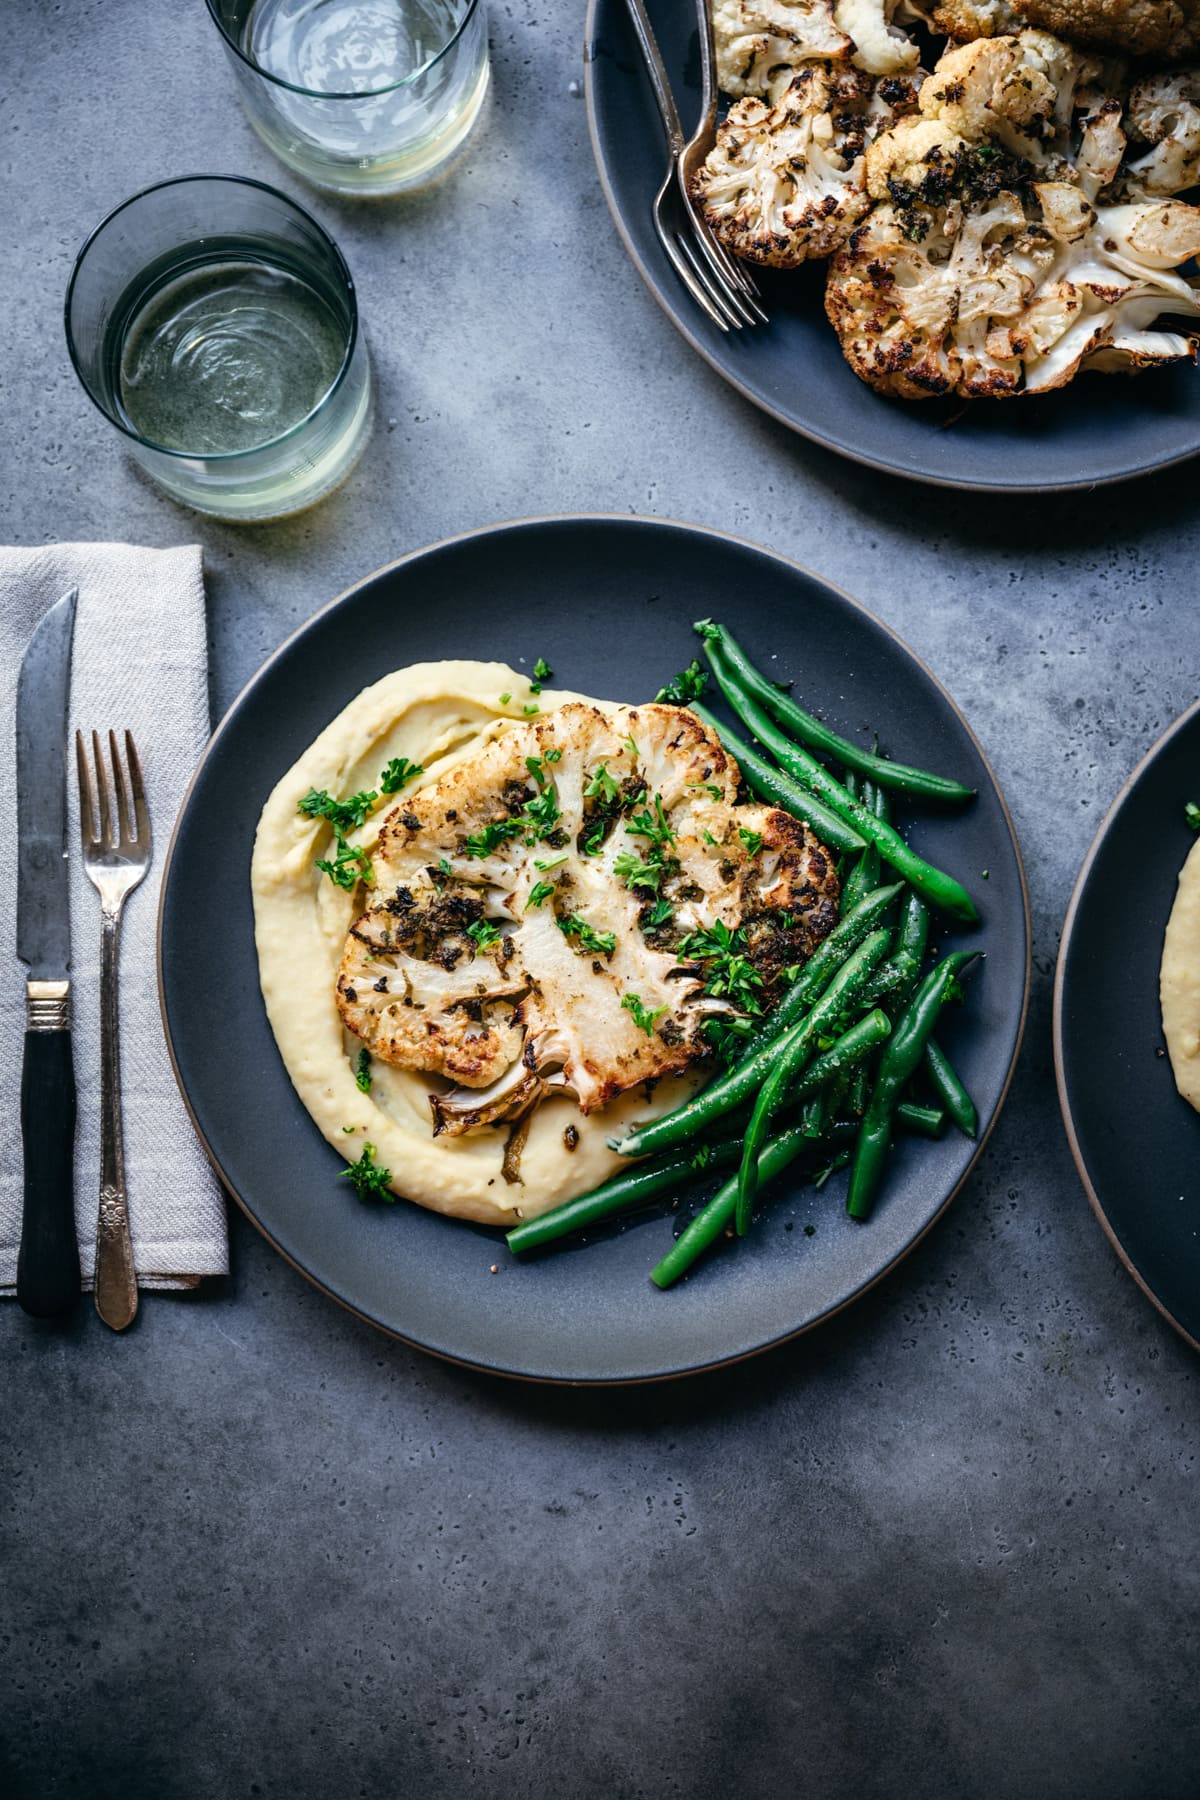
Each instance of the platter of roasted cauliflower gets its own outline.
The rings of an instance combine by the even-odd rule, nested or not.
[[[717,238],[746,263],[791,271],[810,261],[826,262],[825,311],[851,369],[877,392],[910,401],[941,395],[998,399],[1061,388],[1086,370],[1132,372],[1195,357],[1200,285],[1188,274],[1200,249],[1200,208],[1183,198],[1200,183],[1200,69],[1143,60],[1199,52],[1200,6],[1120,4],[1112,0],[819,0],[711,0],[719,82],[730,103],[710,154],[693,179],[692,194]],[[1075,32],[1070,41],[1043,28],[1048,23]]]
[[[699,313],[654,234],[653,203],[667,160],[665,138],[623,0],[590,0],[584,70],[590,129],[603,191],[630,256],[677,330],[729,383],[781,422],[824,446],[875,468],[950,486],[1019,493],[1086,488],[1178,464],[1200,452],[1200,0],[708,0],[721,100],[715,139],[703,160],[688,159],[693,206],[760,288],[769,323],[724,333]],[[687,137],[700,118],[697,0],[646,0]]]

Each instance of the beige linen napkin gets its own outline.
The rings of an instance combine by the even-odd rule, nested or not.
[[[182,796],[208,736],[205,610],[199,547],[153,550],[118,544],[66,544],[34,549],[0,547],[0,863],[10,874],[0,884],[0,966],[8,969],[7,995],[0,1006],[0,1103],[8,1126],[0,1136],[0,1294],[14,1293],[23,1185],[19,1102],[24,1026],[24,968],[15,957],[16,867],[15,715],[17,673],[26,644],[43,613],[73,586],[78,587],[70,707],[70,728],[132,730],[142,762],[154,838],[151,872],[125,905],[120,962],[120,1018],[127,1183],[137,1277],[141,1288],[186,1288],[229,1267],[224,1201],[187,1117],[170,1066],[158,1005],[155,960],[158,897],[166,852]],[[70,857],[74,1058],[78,1098],[75,1180],[76,1221],[85,1287],[92,1285],[99,1180],[99,900],[81,865],[73,749],[68,756],[68,846]]]

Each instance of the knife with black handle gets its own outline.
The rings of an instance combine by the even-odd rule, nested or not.
[[[21,1115],[24,1162],[24,1200],[16,1295],[23,1310],[36,1317],[56,1317],[72,1311],[80,1299],[80,1268],[75,1223],[73,1171],[76,1103],[70,1024],[70,934],[66,815],[65,748],[76,593],[74,589],[46,613],[30,640],[19,674],[17,696],[18,893],[17,906],[17,952],[28,968]]]

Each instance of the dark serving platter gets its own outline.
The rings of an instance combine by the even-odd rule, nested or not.
[[[174,834],[162,890],[159,970],[164,1017],[178,1079],[200,1135],[221,1177],[268,1240],[323,1290],[382,1329],[442,1356],[509,1375],[564,1382],[629,1382],[683,1374],[750,1355],[816,1324],[863,1292],[913,1246],[953,1198],[976,1161],[1005,1096],[1024,1024],[1029,972],[1028,910],[1023,872],[1007,809],[977,741],[946,692],[890,630],[848,597],[786,559],[708,530],[622,517],[577,517],[514,523],[456,538],[401,559],[353,587],[307,623],[258,672],[218,728],[195,776]],[[306,1115],[277,1053],[258,987],[248,872],[260,804],[299,754],[364,684],[406,663],[451,657],[548,659],[560,684],[607,698],[644,701],[696,652],[692,620],[719,614],[759,657],[846,732],[878,731],[888,753],[952,772],[980,790],[961,818],[908,813],[914,844],[967,880],[985,913],[976,939],[988,955],[966,1005],[946,1020],[944,1040],[980,1106],[980,1138],[899,1142],[877,1214],[865,1227],[844,1216],[844,1175],[819,1191],[785,1182],[744,1244],[712,1254],[679,1289],[660,1295],[647,1275],[672,1238],[666,1206],[565,1249],[516,1263],[498,1231],[449,1220],[409,1204],[362,1206],[339,1176],[343,1164]]]
[[[1088,1196],[1114,1248],[1145,1293],[1187,1340],[1200,1349],[1200,1116],[1179,1096],[1164,1048],[1159,1000],[1159,962],[1180,868],[1194,841],[1184,821],[1184,804],[1200,795],[1200,705],[1198,701],[1160,738],[1120,791],[1083,864],[1066,918],[1057,969],[1054,1011],[1055,1058],[1060,1099],[1071,1148]]]
[[[1200,451],[1200,377],[1188,362],[1131,378],[1092,374],[1044,397],[1003,401],[903,403],[879,397],[850,371],[823,311],[824,267],[755,272],[772,322],[765,327],[724,334],[704,316],[677,279],[654,232],[650,207],[667,165],[662,129],[623,0],[589,0],[585,41],[585,82],[593,149],[606,198],[629,254],[660,305],[693,348],[748,399],[804,436],[868,466],[927,482],[959,488],[1034,493],[1107,484],[1179,462]],[[647,0],[686,133],[699,115],[699,69],[695,0]]]

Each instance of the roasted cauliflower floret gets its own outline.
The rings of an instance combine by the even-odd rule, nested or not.
[[[897,77],[879,84],[847,63],[809,63],[799,72],[774,108],[752,97],[734,105],[718,131],[715,147],[694,177],[691,190],[713,232],[735,255],[759,264],[786,268],[829,255],[843,242],[868,205],[863,182],[863,150],[869,134],[889,125],[901,105],[913,105],[914,87]]]
[[[966,42],[1019,31],[1028,23],[1021,9],[1009,0],[907,0],[909,10],[926,20],[934,30],[958,41]]]
[[[682,1071],[712,1051],[706,1022],[769,1006],[787,966],[806,958],[837,921],[838,883],[831,858],[805,826],[778,808],[738,802],[739,772],[716,738],[691,712],[668,704],[606,710],[573,701],[527,724],[513,725],[387,815],[375,854],[371,901],[347,938],[337,982],[337,1002],[344,1025],[382,1061],[446,1078],[458,1086],[431,1095],[435,1131],[455,1134],[525,1112],[549,1091],[567,1092],[587,1114],[630,1087]],[[741,958],[738,982],[713,982],[716,956]]]
[[[753,96],[777,98],[807,61],[849,57],[854,45],[834,20],[834,0],[713,0],[712,17],[718,83],[722,91],[734,99]]]
[[[1017,9],[1030,23],[1072,41],[1136,57],[1180,60],[1200,50],[1200,0],[1018,0]]]
[[[1162,314],[1200,315],[1200,303],[1177,268],[1200,250],[1200,210],[1179,202],[1095,208],[1080,187],[1070,183],[1037,184],[1025,197],[1011,191],[974,205],[953,197],[924,215],[887,202],[876,205],[831,264],[826,307],[854,372],[880,392],[911,399],[943,394],[1002,396],[1062,386],[1084,368],[1140,367],[1193,355],[1193,343],[1181,333],[1151,329]]]
[[[1200,183],[1200,68],[1153,75],[1137,83],[1131,90],[1125,119],[1133,154],[1127,161],[1121,181],[1122,192],[1130,197],[1174,196]]]
[[[898,74],[916,69],[919,56],[917,43],[893,20],[903,0],[835,0],[835,23],[851,40],[854,48],[852,58],[856,66],[874,75]]]

